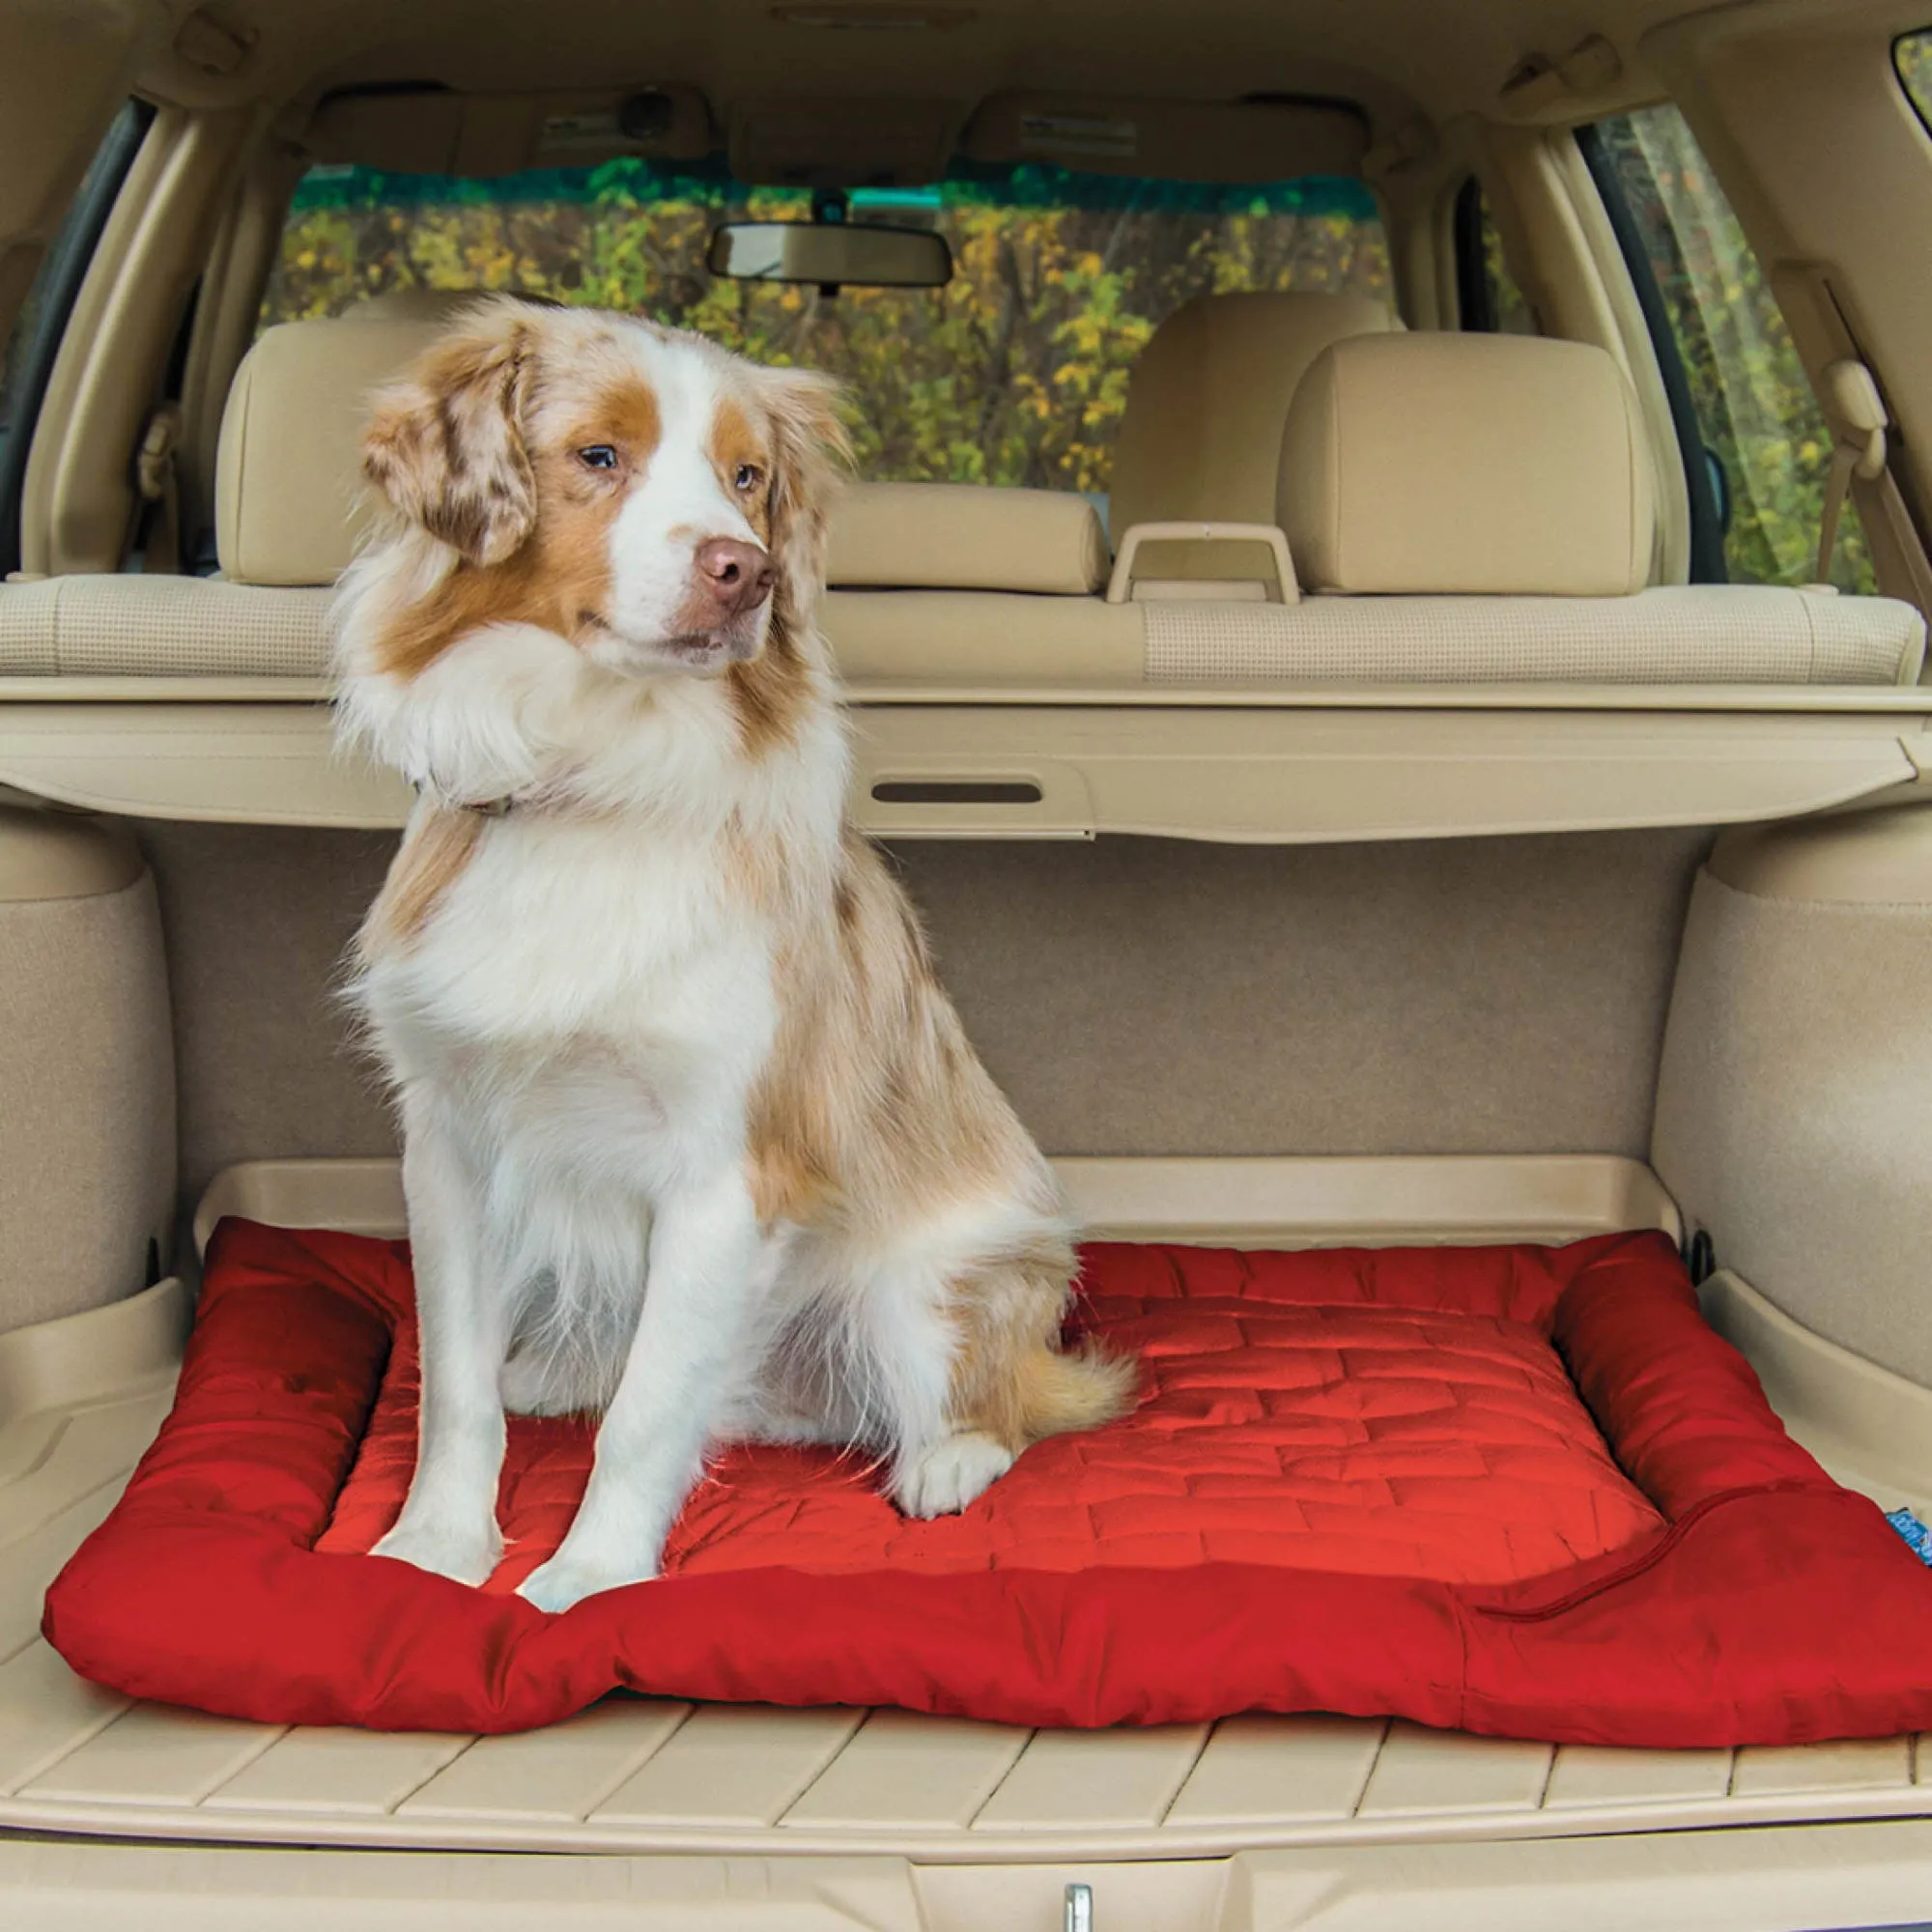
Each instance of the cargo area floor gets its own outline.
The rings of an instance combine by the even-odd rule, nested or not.
[[[786,1710],[613,1698],[548,1731],[485,1739],[262,1726],[114,1698],[76,1679],[37,1634],[43,1590],[69,1553],[106,1513],[167,1409],[190,1291],[168,1281],[126,1302],[0,1338],[0,1829],[162,1839],[537,1851],[884,1854],[946,1863],[1186,1859],[1271,1847],[1371,1845],[1932,1815],[1932,1753],[1912,1737],[1775,1749],[1640,1751],[1507,1742],[1350,1719],[1240,1717],[1210,1725],[1089,1732],[1033,1731],[882,1710]],[[1618,1158],[1541,1158],[1062,1162],[1075,1208],[1096,1235],[1286,1246],[1349,1242],[1555,1240],[1620,1227],[1675,1227],[1674,1209],[1647,1169]],[[1920,1497],[1912,1467],[1887,1467],[1857,1439],[1860,1415],[1883,1412],[1888,1458],[1932,1438],[1932,1396],[1805,1335],[1740,1283],[1719,1276],[1711,1293],[1712,1319],[1751,1353],[1789,1425],[1839,1475],[1892,1504]],[[221,1213],[368,1233],[399,1232],[402,1208],[394,1165],[376,1161],[258,1164],[221,1177],[196,1219],[202,1237]]]

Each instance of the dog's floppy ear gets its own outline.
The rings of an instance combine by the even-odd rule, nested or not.
[[[535,526],[536,483],[521,430],[536,363],[534,334],[521,305],[503,301],[465,318],[420,360],[406,380],[379,394],[363,446],[364,471],[399,514],[478,564],[500,564],[519,549]]]
[[[828,513],[832,498],[852,459],[851,441],[841,414],[842,388],[835,379],[817,372],[792,369],[761,370],[761,392],[773,443],[770,548],[778,564],[781,590],[793,611],[810,612],[822,588]]]

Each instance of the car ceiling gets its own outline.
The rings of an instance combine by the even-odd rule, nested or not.
[[[1559,60],[1595,37],[1615,51],[1605,92],[1632,101],[1651,93],[1639,44],[1651,27],[1704,8],[1685,0],[167,0],[176,23],[215,25],[214,58],[196,60],[171,49],[153,60],[143,80],[157,97],[195,106],[249,99],[308,104],[334,89],[404,82],[434,82],[465,93],[678,84],[700,92],[722,127],[744,99],[925,96],[971,105],[1011,89],[1222,101],[1259,93],[1324,96],[1359,102],[1381,139],[1420,114],[1438,126],[1459,114],[1514,116],[1501,96],[1525,62]],[[236,49],[224,74],[218,36]],[[192,32],[180,45],[212,44]]]
[[[323,85],[431,77],[465,91],[585,86],[618,80],[688,82],[724,110],[740,96],[783,89],[848,94],[938,87],[966,98],[1015,88],[1226,99],[1257,90],[1405,93],[1436,116],[1492,104],[1504,78],[1529,53],[1560,54],[1591,34],[1604,34],[1632,57],[1643,30],[1690,10],[1683,0],[900,0],[893,5],[865,0],[215,0],[205,14],[255,45],[231,76],[211,79],[176,56],[156,62],[153,79],[182,98],[297,93]]]

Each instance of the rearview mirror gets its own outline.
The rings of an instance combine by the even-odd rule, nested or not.
[[[952,278],[952,259],[946,240],[930,230],[858,223],[804,221],[728,223],[712,231],[706,263],[713,274],[734,278],[837,287],[844,285],[923,288],[941,287]]]

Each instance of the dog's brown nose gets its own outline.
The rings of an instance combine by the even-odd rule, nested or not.
[[[773,564],[767,553],[754,544],[733,539],[712,538],[700,544],[695,552],[698,587],[717,605],[722,617],[734,617],[757,608],[770,595],[774,580]]]

